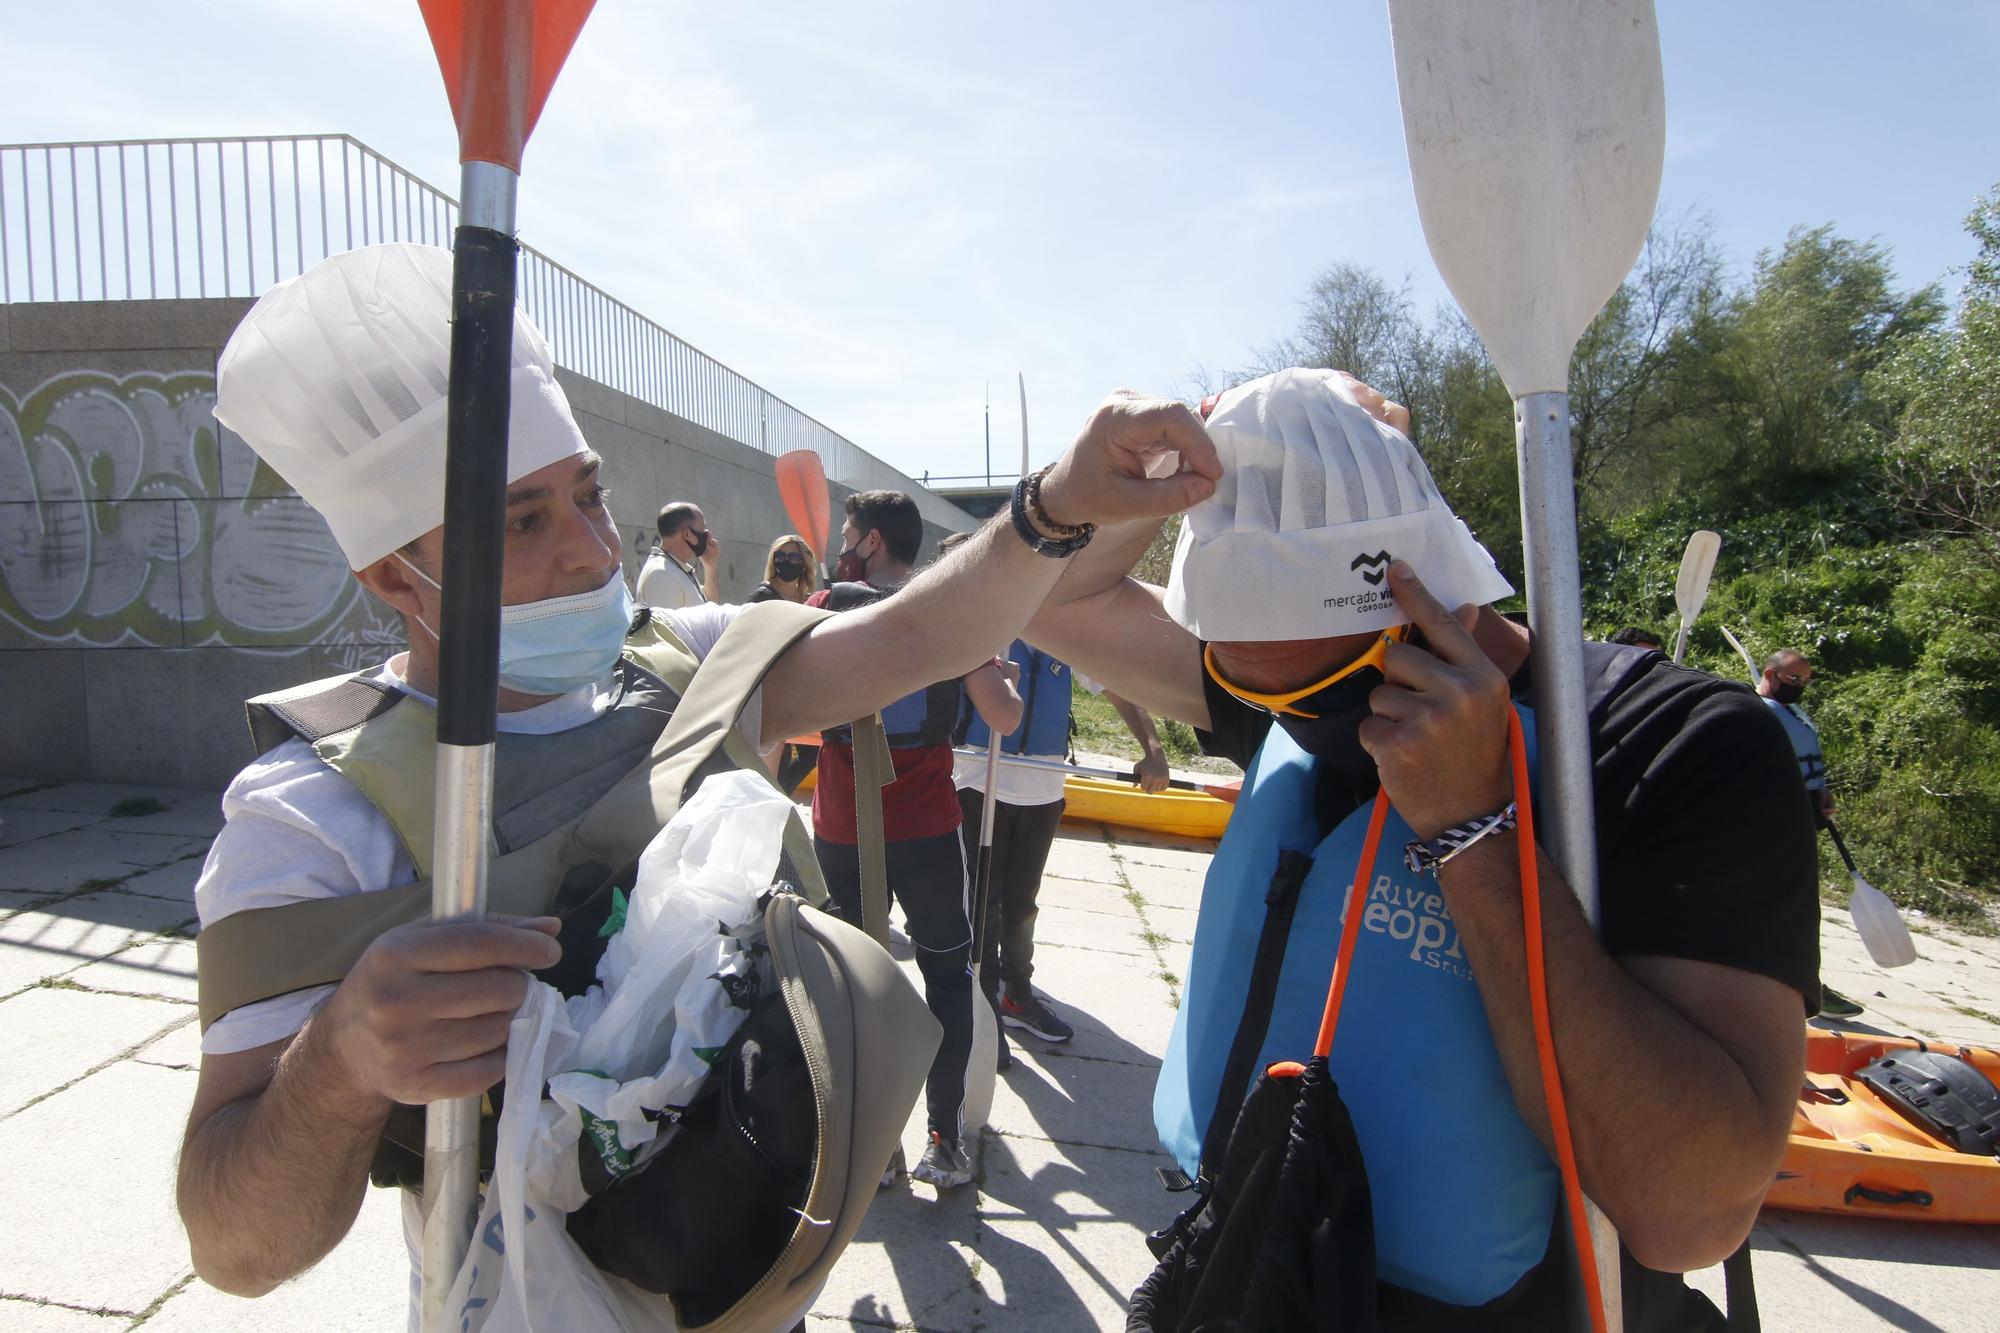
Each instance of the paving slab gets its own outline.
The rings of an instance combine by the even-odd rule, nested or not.
[[[1036,1051],[1033,1062],[1020,1060],[995,1085],[993,1123],[1009,1133],[1070,1144],[1118,1148],[1148,1144],[1153,1138],[1151,1103],[1156,1066]]]
[[[261,1298],[249,1300],[227,1295],[196,1280],[170,1298],[142,1327],[146,1333],[379,1333],[405,1328],[409,1301],[410,1267],[401,1224],[401,1200],[398,1192],[369,1188],[350,1234],[313,1269]]]
[[[7,1163],[9,1207],[0,1210],[0,1256],[4,1256],[9,1292],[89,1309],[143,1310],[190,1271],[186,1239],[173,1207],[173,1179],[184,1119],[196,1083],[193,1074],[124,1061],[0,1122],[0,1162]],[[33,1201],[31,1207],[13,1206],[15,1200]]]
[[[114,1315],[78,1310],[0,1296],[0,1328],[10,1333],[120,1333],[131,1326],[130,1315]]]
[[[127,801],[152,802],[171,810],[218,806],[219,793],[212,789],[83,782],[64,782],[43,785],[0,798],[8,808],[87,812],[107,816],[113,808]]]
[[[188,1016],[185,1007],[112,995],[80,994],[56,988],[36,987],[0,1002],[0,1115],[6,1115],[149,1042]]]
[[[1150,947],[1141,937],[1142,928],[1137,913],[1128,908],[1122,917],[1106,913],[1087,911],[1058,904],[1038,904],[1035,934],[1036,957],[1048,947],[1070,947],[1130,956],[1150,956]]]
[[[1170,989],[1151,958],[1056,947],[1036,949],[1034,988],[1049,997],[1078,1033],[1068,1048],[1075,1054],[1142,1064],[1155,1063],[1165,1050],[1174,1017]],[[1023,1035],[1020,1045],[1039,1046],[1037,1039]]]
[[[145,941],[65,975],[64,982],[96,991],[149,996],[193,1004],[198,998],[196,947],[190,939],[159,939]]]
[[[1050,873],[1044,876],[1037,904],[1044,907],[1064,907],[1072,910],[1087,911],[1136,922],[1136,908],[1129,898],[1126,884],[1114,879],[1088,880]]]
[[[54,834],[103,823],[106,818],[104,814],[16,807],[0,801],[0,847],[8,847]]]
[[[62,975],[118,953],[135,942],[185,923],[192,915],[185,905],[164,900],[108,891],[74,896],[13,913],[0,923],[0,995],[6,995],[42,980]]]
[[[0,888],[47,894],[67,892],[87,887],[104,887],[143,872],[204,853],[211,839],[168,833],[149,833],[93,826],[54,834],[0,849]]]
[[[201,1032],[197,1017],[183,1009],[181,1022],[139,1049],[130,1057],[135,1061],[176,1069],[199,1071],[201,1057]]]
[[[203,857],[190,857],[131,877],[116,886],[121,892],[176,901],[187,905],[192,913],[195,884],[204,863]]]

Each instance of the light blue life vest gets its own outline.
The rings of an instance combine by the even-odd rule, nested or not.
[[[1559,1172],[1516,1109],[1459,934],[1435,880],[1408,870],[1401,849],[1415,834],[1393,809],[1388,816],[1366,898],[1349,987],[1330,1063],[1369,1170],[1380,1277],[1451,1305],[1481,1305],[1507,1292],[1547,1254],[1558,1198]],[[1310,1056],[1322,1013],[1343,916],[1371,809],[1365,803],[1322,839],[1313,813],[1317,762],[1274,726],[1253,763],[1206,880],[1184,992],[1154,1096],[1155,1121],[1162,1143],[1193,1178],[1246,1002],[1281,852],[1310,854],[1285,946],[1268,1028],[1253,1069]],[[1534,770],[1534,724],[1530,709],[1519,708]]]
[[[1072,706],[1072,672],[1065,664],[1017,639],[1010,646],[1007,657],[1021,668],[1021,680],[1018,688],[1024,704],[1023,721],[1002,739],[1001,750],[1012,755],[1065,756],[1068,752]],[[975,711],[968,710],[969,719],[959,743],[983,749],[987,743],[990,729]]]
[[[1817,728],[1797,707],[1766,696],[1760,696],[1778,718],[1788,735],[1799,763],[1807,791],[1821,791],[1827,788],[1827,769]]]

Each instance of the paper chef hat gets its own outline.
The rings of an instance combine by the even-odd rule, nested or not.
[[[1446,607],[1494,602],[1513,591],[1488,554],[1446,504],[1412,442],[1359,407],[1345,381],[1334,371],[1291,369],[1257,379],[1221,395],[1206,423],[1224,470],[1214,495],[1190,509],[1184,520],[1165,597],[1165,610],[1180,625],[1207,641],[1290,641],[1382,630],[1408,620],[1390,594],[1386,570],[1391,559],[1404,559]]]
[[[216,419],[239,435],[324,518],[352,568],[360,570],[442,523],[452,275],[452,255],[440,248],[395,242],[336,254],[265,292],[233,332],[218,361]],[[511,361],[511,404],[507,475],[509,483],[587,448],[555,377],[549,346],[525,313],[516,307]]]

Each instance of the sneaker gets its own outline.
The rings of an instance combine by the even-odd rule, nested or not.
[[[1007,991],[1000,996],[999,1013],[1005,1026],[1019,1028],[1047,1042],[1058,1043],[1069,1041],[1074,1035],[1073,1028],[1053,1013],[1042,999],[1030,992],[1024,1000]]]
[[[1832,1018],[1853,1018],[1864,1012],[1864,1006],[1838,993],[1833,988],[1822,985],[1822,1002],[1819,1008],[1819,1015]]]
[[[906,1163],[903,1149],[898,1146],[879,1183],[879,1188],[891,1188],[906,1171]]]
[[[929,1142],[919,1162],[910,1172],[912,1179],[933,1185],[941,1190],[961,1187],[971,1182],[973,1173],[968,1158],[958,1141],[946,1139],[941,1133],[934,1129],[930,1131]]]

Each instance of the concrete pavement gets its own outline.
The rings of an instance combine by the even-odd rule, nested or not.
[[[352,1233],[321,1266],[259,1302],[226,1297],[193,1280],[172,1199],[172,1171],[199,1058],[194,1010],[193,879],[220,820],[213,791],[0,782],[0,1179],[0,1333],[107,1333],[111,1330],[379,1330],[403,1327],[407,1269],[394,1197],[372,1190]],[[1208,849],[1086,827],[1066,827],[1051,857],[1038,936],[1037,983],[1077,1025],[1077,1040],[1062,1049],[1022,1040],[975,1153],[978,1185],[946,1195],[905,1183],[881,1195],[810,1319],[810,1328],[1081,1331],[1122,1326],[1123,1300],[1151,1267],[1142,1236],[1176,1211],[1153,1172],[1163,1161],[1150,1130],[1150,1088],[1171,1024]],[[1988,1328],[2000,1299],[2000,1232],[1767,1213],[1756,1234],[1760,1303],[1767,1328],[1950,1330]],[[1870,1007],[1867,1018],[1887,1029],[2000,1045],[2000,943],[1939,932],[1919,935],[1920,963],[1891,974],[1872,969],[1844,913],[1826,911],[1826,979]],[[921,1113],[905,1135],[912,1161],[921,1146]],[[1720,1272],[1696,1277],[1720,1297]]]

